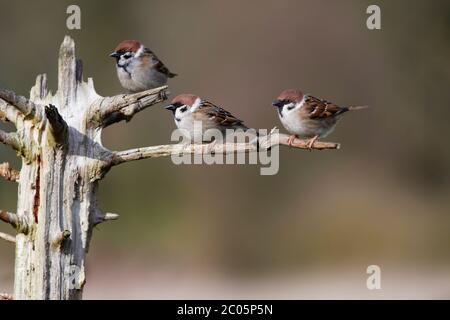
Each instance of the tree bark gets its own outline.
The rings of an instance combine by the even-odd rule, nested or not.
[[[89,126],[87,115],[90,106],[98,97],[91,83],[83,83],[75,78],[77,66],[74,53],[74,42],[67,37],[61,46],[59,62],[58,91],[54,96],[47,93],[46,76],[39,76],[31,92],[30,101],[40,105],[56,105],[45,110],[46,120],[42,123],[25,121],[18,124],[17,128],[26,144],[27,156],[23,158],[19,182],[18,205],[17,215],[24,218],[29,224],[28,233],[18,233],[16,241],[15,284],[14,286],[15,299],[80,299],[85,281],[85,257],[89,244],[92,228],[91,217],[96,214],[97,206],[96,199],[97,183],[95,172],[102,163],[97,154],[101,147],[100,137],[96,129]],[[42,110],[37,113],[43,118]],[[54,125],[59,122],[59,126],[57,130]]]
[[[74,41],[66,36],[60,49],[58,79],[58,90],[54,96],[48,92],[45,75],[37,76],[36,85],[32,88],[29,100],[7,90],[1,90],[0,114],[4,120],[13,121],[17,129],[17,134],[2,132],[2,142],[12,146],[22,157],[22,166],[18,183],[18,202],[16,218],[22,224],[10,224],[19,232],[16,238],[16,253],[14,287],[15,299],[81,299],[85,280],[85,260],[89,245],[93,226],[103,221],[116,219],[118,215],[102,213],[97,204],[97,196],[98,182],[109,169],[110,151],[103,147],[101,141],[101,131],[105,121],[112,113],[101,112],[114,101],[121,101],[120,105],[114,105],[114,116],[109,119],[109,124],[125,119],[129,120],[133,114],[150,105],[165,99],[164,88],[142,93],[138,96],[151,97],[151,101],[142,104],[134,95],[124,95],[105,99],[96,94],[91,78],[87,83],[82,81],[81,63],[76,60]],[[121,111],[126,108],[127,113]]]

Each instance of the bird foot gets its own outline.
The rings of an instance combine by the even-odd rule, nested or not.
[[[290,135],[287,142],[289,146],[292,146],[293,142],[296,138],[297,138],[299,137],[295,135],[291,135],[291,137]]]
[[[320,136],[316,136],[312,138],[308,141],[307,146],[308,150],[311,151],[312,151],[314,144],[317,140],[319,137]]]

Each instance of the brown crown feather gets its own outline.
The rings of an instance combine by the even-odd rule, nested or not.
[[[183,105],[185,105],[192,106],[199,97],[193,94],[180,94],[173,99],[171,103],[173,104],[180,103]]]
[[[293,89],[289,89],[285,90],[279,95],[277,99],[280,100],[286,100],[294,102],[300,102],[303,98],[304,94],[299,90]]]
[[[142,45],[139,41],[135,40],[124,40],[115,48],[115,52],[127,52],[125,51],[137,52],[141,46]]]

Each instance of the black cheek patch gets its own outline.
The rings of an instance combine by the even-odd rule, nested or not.
[[[283,117],[282,110],[284,107],[283,105],[282,107],[278,107],[277,109],[280,117]]]

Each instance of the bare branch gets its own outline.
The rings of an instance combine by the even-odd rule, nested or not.
[[[20,176],[20,172],[11,167],[9,163],[7,162],[0,164],[0,175],[8,181],[12,181],[16,182],[19,180]]]
[[[119,214],[113,213],[104,213],[100,211],[98,211],[94,219],[93,224],[94,226],[106,221],[116,220],[119,218]]]
[[[2,239],[9,242],[14,243],[16,242],[16,240],[14,236],[1,232],[0,233],[0,239]]]
[[[20,149],[20,145],[19,140],[16,134],[14,133],[8,133],[2,130],[0,130],[0,143],[10,146],[15,150],[19,150]]]
[[[108,213],[110,212],[106,213],[104,217],[103,218],[104,222],[105,221],[117,220],[119,218],[119,214],[113,213]]]
[[[16,214],[9,212],[1,210],[0,211],[0,220],[1,220],[12,225],[15,228],[17,228],[18,224],[18,217]]]
[[[218,154],[241,153],[246,152],[258,152],[258,143],[248,142],[250,143],[235,143],[213,144],[181,144],[165,145],[146,147],[127,150],[114,153],[111,163],[112,166],[127,162],[150,158],[162,157],[180,154],[207,154],[211,153]],[[280,134],[276,133],[259,138],[259,151],[269,149],[274,146],[279,145],[289,146],[300,149],[312,150],[340,149],[340,145],[337,143],[316,141],[311,149],[306,140],[296,139],[290,145],[288,141],[289,136],[285,134]]]
[[[18,95],[14,92],[9,90],[4,89],[0,89],[0,98],[16,108],[26,117],[30,117],[37,120],[41,120],[42,118],[41,110],[41,106],[37,105],[25,97],[20,95]]]
[[[45,113],[50,125],[50,130],[56,144],[60,146],[66,143],[68,127],[62,116],[59,113],[57,108],[53,105],[49,104],[51,105],[45,106]]]
[[[15,124],[17,123],[17,119],[20,114],[19,110],[18,110],[13,106],[2,99],[0,99],[0,120],[6,122],[11,122]]]
[[[0,100],[0,120],[7,122],[12,121],[8,118],[7,113],[5,109],[4,106],[8,105],[4,100]]]
[[[270,139],[265,139],[261,138],[260,141],[261,148],[269,148],[275,145],[281,145],[290,146],[294,148],[310,150],[321,150],[340,149],[340,143],[328,142],[316,141],[310,149],[308,140],[297,139],[299,138],[294,139],[291,145],[289,144],[288,140],[290,136],[285,134],[277,133],[279,134],[269,134]]]
[[[117,122],[124,120],[129,121],[137,113],[151,106],[167,99],[167,86],[148,90],[132,94],[123,94],[111,97],[106,97],[94,103],[93,112],[91,119],[97,126],[106,127]]]
[[[4,293],[0,293],[0,300],[14,300],[14,296],[11,294]]]
[[[25,219],[25,218],[20,217],[14,213],[9,212],[1,210],[0,211],[0,220],[4,221],[4,222],[8,223],[20,233],[22,233],[27,234],[29,230],[30,229],[29,224]]]

